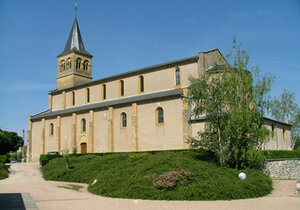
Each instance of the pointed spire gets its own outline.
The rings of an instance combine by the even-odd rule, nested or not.
[[[76,51],[86,54],[91,55],[85,50],[84,46],[80,32],[77,20],[76,16],[70,33],[64,50],[61,54],[61,55],[69,52]]]

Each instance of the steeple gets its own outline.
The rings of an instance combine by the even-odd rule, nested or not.
[[[78,24],[77,17],[75,17],[74,22],[72,27],[64,50],[60,55],[62,55],[73,51],[77,51],[82,53],[90,55],[85,49],[84,46],[81,35],[80,30]]]
[[[70,87],[78,84],[88,82],[92,80],[92,55],[85,50],[78,24],[76,14],[73,25],[63,52],[57,56],[58,60],[57,77],[57,89],[61,89],[66,87]],[[75,10],[76,12],[76,7]]]

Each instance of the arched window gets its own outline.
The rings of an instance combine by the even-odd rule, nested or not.
[[[83,66],[83,70],[86,71],[88,70],[88,62],[89,61],[85,60]]]
[[[50,132],[51,137],[54,133],[54,127],[53,123],[50,123],[50,130],[49,128]]]
[[[61,71],[64,71],[65,69],[65,61],[63,59],[61,62]]]
[[[86,132],[86,120],[83,118],[81,121],[82,132]]]
[[[90,89],[88,88],[86,88],[86,103],[89,103],[90,101]]]
[[[67,69],[66,67],[67,70],[71,69],[71,60],[72,59],[68,58],[67,63]]]
[[[72,91],[72,104],[74,107],[75,103],[75,93],[76,92]]]
[[[76,60],[76,69],[79,70],[80,70],[81,66],[81,60],[82,59],[78,58]]]
[[[124,81],[122,80],[121,79],[119,83],[120,87],[120,91],[119,89],[120,93],[120,96],[124,96]]]
[[[143,76],[139,76],[139,92],[144,92],[144,77]]]
[[[124,113],[121,113],[121,127],[123,128],[127,127],[127,117],[126,113],[122,112]]]
[[[175,73],[175,85],[177,85],[175,86],[180,85],[180,69],[178,68],[176,68]]]
[[[102,99],[105,100],[106,98],[106,86],[104,83],[102,86]]]
[[[160,107],[159,106],[156,110],[157,120],[157,124],[163,124],[164,122],[164,113],[162,108]]]

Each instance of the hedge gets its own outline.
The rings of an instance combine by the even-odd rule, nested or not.
[[[298,150],[289,151],[285,150],[271,150],[267,151],[264,151],[264,156],[265,154],[266,159],[287,159],[296,158],[300,158],[300,151]]]
[[[43,166],[47,164],[50,160],[57,158],[61,158],[63,156],[59,155],[52,155],[48,154],[46,155],[40,155],[40,164]]]

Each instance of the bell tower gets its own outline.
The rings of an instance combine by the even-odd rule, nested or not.
[[[57,56],[58,60],[57,75],[57,89],[60,89],[77,85],[78,84],[91,81],[92,79],[92,55],[85,50],[84,46],[80,32],[76,16],[70,33],[64,50],[61,54]]]

